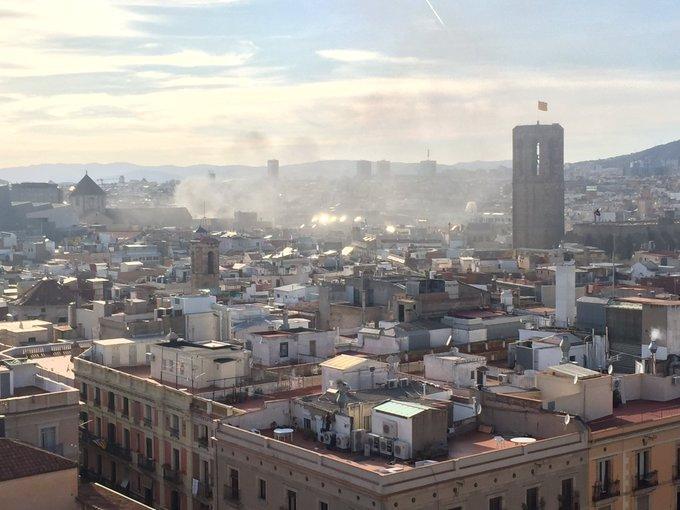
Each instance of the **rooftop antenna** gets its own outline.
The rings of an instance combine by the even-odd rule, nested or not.
[[[428,147],[427,152],[427,158],[426,158],[429,162],[430,158],[430,150]]]

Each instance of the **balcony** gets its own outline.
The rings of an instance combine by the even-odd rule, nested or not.
[[[620,483],[619,479],[614,481],[600,481],[596,482],[593,486],[593,502],[601,501],[607,499],[616,497],[620,495]]]
[[[213,496],[213,486],[211,482],[200,481],[195,495],[196,498],[203,502],[208,502],[212,500]]]
[[[168,464],[163,464],[163,478],[167,481],[179,485],[182,481],[182,474],[178,469],[174,469]]]
[[[224,493],[224,500],[228,502],[234,503],[240,501],[240,490],[236,487],[231,487],[225,485],[223,495]]]
[[[144,417],[143,420],[143,424],[145,427],[152,428],[152,419],[150,418]]]
[[[96,407],[101,407],[101,400],[96,398],[93,401],[93,406]]]
[[[656,487],[658,484],[658,470],[648,471],[648,472],[639,474],[633,478],[633,491],[639,491]]]
[[[197,442],[198,446],[203,448],[207,449],[209,444],[209,439],[206,435],[206,437],[199,437],[197,440]]]
[[[179,439],[179,428],[168,427],[168,431],[171,437],[178,439]]]
[[[130,449],[117,444],[112,442],[108,442],[106,446],[106,451],[111,454],[129,462],[132,460],[132,457]]]
[[[578,510],[579,506],[579,495],[578,491],[573,491],[572,493],[562,494],[558,494],[558,510]]]
[[[138,454],[137,464],[140,469],[153,473],[155,472],[155,463],[154,459],[146,457],[140,454]]]

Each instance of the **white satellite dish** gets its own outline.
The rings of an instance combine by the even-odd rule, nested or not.
[[[477,403],[475,403],[474,407],[475,415],[477,415],[481,414],[482,408],[481,404]]]
[[[578,384],[578,377],[576,374],[573,379],[573,383],[574,385]]]
[[[564,418],[564,422],[565,426],[569,424],[571,420],[571,418],[569,414],[566,414]]]
[[[610,366],[609,364],[607,368],[607,372],[610,376],[613,372],[613,367],[610,363]]]

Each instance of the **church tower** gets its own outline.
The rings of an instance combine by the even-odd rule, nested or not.
[[[207,235],[204,229],[200,228],[196,233],[197,237],[192,240],[190,245],[191,265],[191,282],[192,290],[207,289],[219,289],[219,240]]]

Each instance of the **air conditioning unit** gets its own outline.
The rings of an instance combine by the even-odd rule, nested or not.
[[[323,443],[329,445],[330,445],[333,440],[334,436],[335,438],[335,433],[330,431],[327,431],[323,433]]]
[[[390,456],[393,454],[393,450],[394,440],[391,438],[384,437],[380,437],[379,444],[379,451],[381,454]]]
[[[352,452],[357,452],[362,451],[364,446],[366,434],[366,429],[356,429],[351,431],[351,448]]]
[[[146,359],[150,362],[154,361],[155,359],[155,354],[150,352],[146,352],[148,353],[145,353]]]
[[[409,379],[407,378],[403,378],[399,379],[399,386],[402,387],[407,387],[409,384]]]
[[[350,445],[350,436],[346,434],[337,434],[336,439],[336,444],[337,448],[344,450],[349,449]]]
[[[498,376],[498,380],[500,384],[503,384],[508,383],[509,378],[508,375],[509,374],[499,374]]]
[[[391,437],[397,436],[397,423],[393,421],[389,421],[385,420],[382,425],[381,435]]]
[[[397,388],[398,386],[398,379],[388,379],[387,382],[387,388]]]
[[[448,427],[448,429],[447,431],[449,436],[455,434],[455,427],[451,426],[453,427]]]
[[[410,448],[410,444],[404,441],[396,440],[393,445],[394,456],[399,459],[406,460],[410,459],[411,453]]]
[[[374,453],[379,453],[380,451],[380,441],[381,437],[377,434],[369,433],[366,436],[366,441],[369,445],[370,443],[371,451]]]

